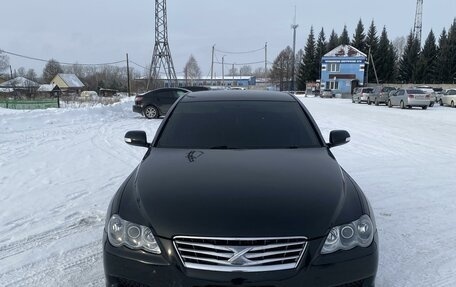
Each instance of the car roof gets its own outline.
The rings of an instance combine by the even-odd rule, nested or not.
[[[172,87],[168,88],[160,88],[148,91],[141,94],[139,95],[144,95],[150,93],[154,93],[160,91],[170,91],[177,90],[187,92],[191,92],[190,90],[182,88],[175,88]]]
[[[194,92],[187,94],[182,98],[181,102],[192,102],[215,101],[286,101],[291,102],[296,101],[295,98],[288,93],[284,92],[264,91],[257,91],[235,90],[213,90],[215,91]]]

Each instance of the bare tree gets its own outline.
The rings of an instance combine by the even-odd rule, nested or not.
[[[287,48],[280,52],[280,53],[274,61],[271,71],[271,79],[274,83],[278,84],[280,90],[285,90],[289,88],[289,84],[291,80],[291,69],[292,65],[293,57],[292,58],[293,53],[292,49],[288,46]]]
[[[49,60],[43,70],[43,81],[46,83],[50,83],[55,76],[60,73],[63,73],[63,70],[59,62],[53,59]]]
[[[396,37],[393,42],[393,46],[397,56],[399,58],[401,57],[404,51],[407,40],[405,40],[407,39],[403,36],[399,37]]]
[[[234,65],[233,67],[229,69],[229,76],[234,76],[238,74],[238,70]]]
[[[9,57],[0,50],[0,73],[6,70],[9,66]]]
[[[186,79],[187,84],[193,85],[193,81],[197,79],[201,78],[201,70],[196,60],[193,55],[190,55],[189,59],[186,64],[184,68],[185,79]]]
[[[240,68],[240,74],[243,76],[248,76],[252,75],[252,67],[248,65],[245,65]]]
[[[26,78],[32,81],[36,82],[38,81],[38,77],[34,69],[28,69],[28,70],[25,75]]]
[[[15,71],[15,73],[17,77],[25,77],[26,75],[26,71],[24,67],[21,67],[16,70],[18,71]]]
[[[263,67],[258,67],[258,69],[257,67],[253,73],[254,76],[258,78],[265,78],[266,76],[266,74]]]

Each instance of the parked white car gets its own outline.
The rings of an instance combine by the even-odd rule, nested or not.
[[[408,89],[398,89],[397,93],[391,94],[388,100],[388,107],[398,106],[402,109],[416,107],[420,107],[423,109],[427,109],[430,104],[430,95],[420,89],[410,88]]]
[[[446,105],[450,106],[454,108],[456,107],[456,89],[449,89],[443,94],[439,102],[441,106]]]

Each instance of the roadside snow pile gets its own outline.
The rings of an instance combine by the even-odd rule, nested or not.
[[[127,130],[145,130],[150,142],[162,120],[146,120],[131,110],[133,98],[128,98],[117,104],[106,106],[25,111],[0,110],[0,281],[2,286],[104,286],[101,244],[106,209],[113,194],[122,182],[141,160],[146,150],[125,145],[123,138]],[[456,286],[456,251],[453,247],[456,232],[454,228],[456,199],[454,174],[456,163],[456,110],[443,107],[434,107],[427,110],[404,110],[351,104],[351,100],[310,98],[302,98],[327,139],[330,130],[345,129],[351,133],[352,142],[332,150],[340,163],[356,180],[369,198],[375,211],[380,239],[380,263],[376,286],[384,287],[399,286]]]

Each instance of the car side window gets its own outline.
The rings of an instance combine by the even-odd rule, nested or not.
[[[399,95],[404,95],[405,91],[403,90],[399,90],[396,95],[401,96]]]

